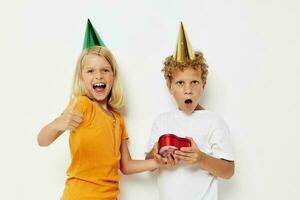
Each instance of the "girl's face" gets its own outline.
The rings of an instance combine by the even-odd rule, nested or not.
[[[181,110],[186,113],[190,113],[194,111],[199,103],[200,98],[203,91],[203,86],[204,88],[203,82],[201,78],[201,70],[195,70],[192,68],[188,68],[183,71],[178,70],[174,71],[172,75],[173,79],[171,81],[168,85],[170,93],[173,95],[175,99],[180,110]]]
[[[83,60],[82,63],[83,67],[82,72],[83,81],[89,97],[97,101],[98,103],[103,104],[107,104],[107,97],[109,94],[112,88],[114,77],[111,65],[110,64],[103,56],[93,55],[86,55]]]

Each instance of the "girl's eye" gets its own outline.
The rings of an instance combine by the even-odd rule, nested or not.
[[[90,73],[93,73],[93,70],[91,69],[86,72]]]
[[[106,68],[100,70],[102,71],[100,72],[105,73],[109,73],[110,71],[110,69]]]

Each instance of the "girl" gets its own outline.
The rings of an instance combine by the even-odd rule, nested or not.
[[[69,138],[71,155],[71,163],[67,171],[67,178],[63,195],[61,199],[65,200],[108,199],[115,200],[119,192],[118,183],[119,179],[118,170],[120,169],[123,174],[131,174],[155,169],[159,167],[155,160],[132,160],[128,149],[127,142],[128,136],[125,127],[123,117],[115,110],[122,107],[123,99],[123,94],[121,89],[118,69],[114,58],[110,51],[105,47],[97,46],[93,46],[89,48],[84,49],[78,60],[73,83],[72,94],[73,98],[65,111],[53,121],[40,130],[38,137],[38,144],[41,146],[48,146],[62,134],[67,130],[71,131]]]

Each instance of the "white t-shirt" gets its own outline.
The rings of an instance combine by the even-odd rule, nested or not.
[[[211,111],[203,110],[195,111],[191,114],[187,114],[181,111],[177,110],[176,111],[164,113],[158,116],[154,122],[148,144],[147,149],[147,153],[151,150],[153,146],[158,140],[161,135],[169,133],[174,134],[180,137],[192,137],[201,151],[214,157],[229,160],[233,160],[233,156],[229,140],[229,130],[225,122],[217,115]],[[206,171],[196,166],[179,163],[176,167],[169,169],[160,169],[158,173],[158,179],[159,195],[161,200],[218,200],[218,189],[217,178]]]

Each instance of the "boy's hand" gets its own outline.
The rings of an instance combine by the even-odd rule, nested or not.
[[[182,161],[186,163],[193,164],[199,164],[202,162],[203,156],[204,153],[201,151],[200,150],[194,141],[193,138],[188,137],[188,139],[190,139],[192,145],[190,146],[192,147],[184,147],[180,148],[180,151],[175,151],[175,153],[174,157],[181,160]]]
[[[56,129],[59,131],[71,130],[71,131],[78,127],[82,121],[83,114],[74,110],[77,104],[77,99],[74,99],[74,100],[68,109],[57,118],[54,120],[53,124],[54,124]]]
[[[173,157],[171,154],[170,156],[170,154],[165,157],[163,157],[159,154],[158,149],[158,144],[157,141],[153,147],[152,152],[154,160],[158,163],[161,168],[169,168],[174,166],[178,163],[178,159]]]

